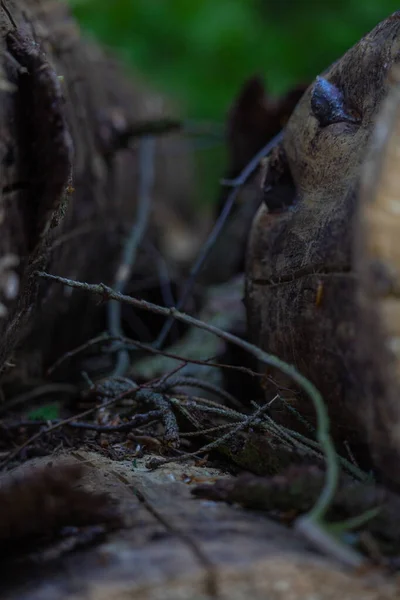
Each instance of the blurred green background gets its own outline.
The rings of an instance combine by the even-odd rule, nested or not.
[[[223,122],[228,108],[245,79],[256,74],[263,76],[269,93],[279,94],[299,82],[308,82],[338,58],[365,33],[398,8],[396,0],[93,0],[69,0],[75,14],[82,27],[105,45],[117,51],[126,63],[134,67],[152,87],[166,93],[177,102],[183,117]],[[217,140],[194,140],[197,182],[202,182],[194,187],[192,200],[205,210],[216,202],[219,186],[218,182],[225,169],[225,148],[222,138]]]
[[[76,16],[83,27],[109,46],[115,48],[129,64],[133,65],[154,85],[178,99],[187,115],[194,118],[222,119],[231,100],[245,78],[256,73],[262,74],[272,92],[283,91],[300,80],[308,80],[313,78],[376,24],[398,8],[396,0],[122,0],[70,0]]]

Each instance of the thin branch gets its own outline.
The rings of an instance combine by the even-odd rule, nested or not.
[[[247,417],[241,410],[240,412],[236,410],[209,399],[201,397],[193,396],[188,397],[187,395],[181,394],[182,395],[177,394],[174,398],[181,399],[185,402],[186,406],[193,406],[202,410],[206,410],[206,406],[214,409],[219,410],[221,415],[226,416],[230,418],[235,418],[241,419]],[[259,406],[256,407],[258,410]],[[173,401],[171,398],[171,402]]]
[[[166,374],[161,376],[162,377],[157,377],[152,380],[148,381],[147,383],[143,384],[143,387],[149,387],[157,385],[158,389],[164,391],[164,389],[163,385],[167,382],[169,378],[174,376],[177,373],[183,369],[187,364],[186,362],[180,362],[182,363],[177,366],[171,371]]]
[[[94,346],[101,343],[105,341],[112,341],[119,338],[112,337],[107,333],[103,333],[84,343],[72,350],[62,355],[52,366],[48,368],[46,372],[46,376],[48,377],[62,364],[67,360],[83,352],[90,347]]]
[[[122,423],[118,425],[101,425],[93,423],[78,421],[72,421],[67,423],[61,420],[41,421],[29,420],[31,421],[21,421],[14,423],[5,425],[6,429],[14,430],[23,427],[25,428],[47,426],[52,426],[61,424],[66,427],[77,429],[89,430],[101,433],[113,433],[130,431],[135,428],[143,426],[153,420],[159,420],[162,416],[162,410],[155,410],[142,414],[135,414],[130,421]]]
[[[152,255],[152,259],[156,262],[158,273],[158,279],[163,302],[163,305],[168,306],[173,306],[175,303],[167,262],[158,249],[150,241],[146,240],[146,250]]]
[[[283,397],[279,397],[280,400],[287,410],[293,414],[299,422],[303,424],[306,429],[311,433],[313,434],[315,433],[315,429],[313,425],[298,411],[297,412],[296,408],[291,405],[289,401],[288,401]]]
[[[151,205],[151,192],[154,182],[154,160],[155,142],[154,138],[148,137],[141,141],[139,152],[139,187],[137,216],[128,238],[124,249],[121,263],[118,269],[114,286],[115,290],[122,293],[130,277],[136,258],[138,249],[143,239],[147,226],[149,218]],[[111,335],[119,336],[123,334],[121,323],[121,303],[111,300],[108,307],[108,327]],[[130,363],[129,354],[126,349],[120,349],[117,354],[117,360],[115,368],[113,372],[113,376],[121,376],[125,374],[129,368]]]
[[[257,168],[261,159],[267,155],[281,140],[283,136],[283,131],[267,143],[245,167],[237,178],[225,184],[232,186],[232,190],[228,196],[221,212],[211,232],[202,248],[198,257],[192,267],[180,297],[176,306],[177,311],[185,308],[186,303],[192,292],[193,287],[200,271],[216,242],[230,214],[241,187],[253,173]],[[161,348],[164,344],[173,324],[172,316],[164,325],[154,345],[157,348]]]
[[[116,142],[117,147],[124,148],[128,145],[131,140],[135,138],[141,138],[151,136],[157,136],[182,130],[183,126],[182,121],[171,118],[163,118],[156,120],[152,120],[142,121],[138,123],[133,123],[120,132],[117,137]]]
[[[125,129],[115,134],[114,148],[126,148],[132,140],[149,136],[159,136],[177,132],[181,132],[187,135],[214,137],[221,140],[223,136],[223,131],[218,123],[212,123],[197,121],[182,121],[174,118],[166,117],[144,121],[129,124]]]
[[[188,437],[194,437],[205,436],[214,433],[222,431],[226,429],[231,429],[242,422],[241,422],[236,422],[217,426],[206,429],[189,432],[181,432],[181,436],[185,438]]]
[[[181,377],[169,378],[165,384],[168,390],[169,389],[180,387],[197,387],[206,391],[210,392],[224,400],[230,405],[232,405],[238,408],[242,408],[241,403],[233,396],[218,386],[208,381],[206,381],[192,377],[179,376]]]
[[[139,299],[117,293],[103,284],[94,285],[75,281],[41,272],[36,272],[39,277],[102,296],[107,299],[113,299],[144,310],[167,317],[172,317],[179,321],[206,331],[213,334],[227,342],[240,347],[257,358],[260,362],[278,369],[293,380],[306,394],[312,401],[317,417],[317,438],[325,457],[327,467],[326,472],[326,479],[321,493],[315,505],[308,515],[312,521],[322,520],[330,505],[337,487],[339,472],[339,462],[329,431],[329,418],[321,395],[317,388],[293,366],[234,335],[179,311],[173,307],[167,308]]]
[[[195,359],[185,358],[179,355],[163,350],[154,348],[152,345],[127,338],[119,336],[110,336],[107,332],[89,340],[83,344],[61,356],[46,372],[47,376],[51,375],[57,368],[67,360],[95,345],[105,342],[119,341],[124,344],[127,350],[141,349],[155,355],[164,356],[184,363],[195,364],[202,366],[208,366],[230,370],[243,373],[253,377],[264,378],[264,374],[258,373],[246,367],[212,362],[212,358],[208,359]]]
[[[216,406],[207,406],[203,405],[199,406],[197,403],[191,400],[187,400],[184,407],[188,409],[191,408],[197,409],[204,413],[208,413],[220,416],[226,418],[230,418],[237,421],[240,415],[240,420],[244,420],[247,416],[242,413],[236,413],[228,409],[228,411],[224,405]],[[173,399],[171,401],[174,405]]]
[[[186,303],[189,298],[198,275],[205,261],[215,244],[230,214],[237,196],[239,192],[240,188],[238,187],[233,189],[229,195],[225,204],[209,236],[203,245],[199,255],[190,271],[188,279],[186,281],[181,295],[176,306],[177,311],[185,307]],[[165,323],[157,339],[153,345],[157,348],[161,348],[164,344],[174,322],[173,317],[170,317]]]
[[[164,426],[165,431],[164,438],[172,447],[179,447],[179,429],[176,418],[173,412],[169,401],[164,395],[154,390],[143,387],[136,393],[136,398],[138,402],[143,401],[154,405],[161,412],[161,416]]]
[[[164,350],[158,349],[151,345],[135,340],[130,340],[125,337],[125,342],[127,345],[127,349],[134,349],[136,347],[155,355],[159,355],[189,364],[195,364],[201,366],[205,366],[234,371],[246,374],[247,375],[261,379],[265,378],[263,374],[255,371],[247,367],[216,362],[212,360],[218,357],[214,356],[209,358],[201,359],[186,358],[174,353]]]
[[[322,456],[320,444],[311,438],[305,436],[294,430],[279,425],[269,417],[265,417],[268,421],[268,423],[261,423],[261,426],[265,426],[266,430],[271,433],[271,427],[275,428],[277,436],[285,439],[291,442],[295,446],[307,453],[313,455],[320,457]],[[366,473],[343,457],[339,455],[337,455],[338,460],[345,470],[357,480],[364,481],[370,481],[370,475]]]
[[[261,160],[269,154],[269,152],[281,142],[283,138],[283,130],[274,137],[262,148],[256,154],[237,177],[229,180],[223,178],[220,182],[222,186],[232,187],[236,188],[242,186],[254,172],[255,172],[259,165]]]

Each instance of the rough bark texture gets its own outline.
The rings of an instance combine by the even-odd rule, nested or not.
[[[93,45],[84,41],[64,2],[35,0],[16,2],[5,0],[0,5],[0,19],[2,58],[0,137],[2,191],[0,256],[6,257],[7,273],[19,279],[19,293],[8,301],[4,284],[2,298],[9,312],[1,320],[0,366],[4,367],[20,340],[24,341],[23,349],[12,356],[20,377],[22,371],[38,376],[48,360],[86,338],[96,327],[99,312],[93,300],[78,293],[67,293],[58,286],[38,285],[34,272],[45,267],[58,274],[93,282],[113,282],[123,242],[135,217],[138,185],[138,141],[125,150],[114,143],[116,136],[128,126],[147,119],[162,117],[167,109],[164,100],[131,81],[116,63]],[[167,259],[172,250],[169,228],[176,222],[184,230],[188,228],[195,242],[200,222],[192,220],[187,206],[191,167],[187,146],[179,139],[157,141],[155,160],[156,181],[153,190],[153,207],[149,239],[160,245]],[[139,271],[149,259],[142,256],[135,267]],[[172,168],[179,152],[179,176]],[[170,219],[166,224],[165,211],[169,211]]]
[[[384,361],[379,340],[373,336],[366,346],[364,333],[374,326],[371,315],[360,318],[358,274],[352,257],[355,232],[359,226],[355,217],[361,168],[377,117],[389,88],[388,74],[395,63],[400,62],[400,13],[396,13],[377,27],[350,50],[323,75],[329,84],[318,81],[307,91],[295,110],[286,128],[283,144],[272,154],[266,169],[262,205],[253,224],[247,260],[247,306],[250,331],[253,341],[268,351],[293,364],[319,388],[328,407],[332,429],[337,440],[348,442],[362,464],[367,464],[365,415],[370,417],[368,446],[375,458],[377,467],[382,471],[385,441],[381,435],[381,450],[376,454],[372,415],[380,414],[386,422],[386,434],[392,417],[398,414],[398,407],[389,409],[385,379],[380,374],[372,387],[367,370],[376,366],[375,353]],[[293,405],[311,421],[315,422],[311,403],[301,395],[289,393]],[[398,461],[400,446],[394,433],[386,450],[393,452],[392,461]],[[278,409],[275,417],[299,429],[299,424]],[[393,483],[400,484],[398,470],[389,468],[386,474]],[[324,101],[320,102],[321,85],[328,91]],[[283,381],[275,373],[278,386]]]

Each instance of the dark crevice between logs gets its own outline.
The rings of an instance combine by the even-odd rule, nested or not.
[[[17,32],[11,32],[6,39],[8,52],[22,68],[18,72],[14,65],[7,65],[7,73],[9,78],[17,87],[15,102],[17,108],[15,126],[17,130],[18,148],[22,149],[20,160],[20,181],[26,182],[26,187],[18,197],[19,210],[23,216],[26,242],[26,250],[28,254],[36,247],[40,235],[65,188],[70,175],[72,147],[64,115],[64,103],[57,75],[40,52],[33,40],[25,39]]]

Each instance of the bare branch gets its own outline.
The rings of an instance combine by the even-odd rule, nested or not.
[[[224,185],[229,185],[233,187],[213,228],[190,272],[189,276],[186,282],[181,296],[176,306],[177,310],[183,310],[192,291],[194,284],[199,273],[207,258],[215,244],[231,212],[241,186],[242,186],[253,173],[259,165],[261,159],[267,155],[282,139],[283,133],[281,132],[266,144],[245,167],[237,178],[231,182],[225,182]],[[165,342],[173,323],[172,316],[164,325],[155,343],[156,348],[161,348]]]
[[[80,282],[56,276],[43,272],[36,272],[39,277],[99,295],[106,299],[113,299],[141,309],[168,317],[172,317],[179,321],[199,328],[209,332],[228,342],[240,347],[254,356],[260,361],[279,370],[293,380],[307,395],[313,403],[317,416],[317,439],[324,454],[327,465],[326,480],[322,492],[315,505],[308,515],[313,521],[322,520],[330,505],[337,487],[339,472],[339,462],[329,431],[329,418],[321,395],[317,389],[309,380],[299,373],[295,367],[270,354],[242,339],[234,335],[179,311],[173,307],[167,308],[139,299],[117,293],[109,287],[102,284],[97,285]]]

